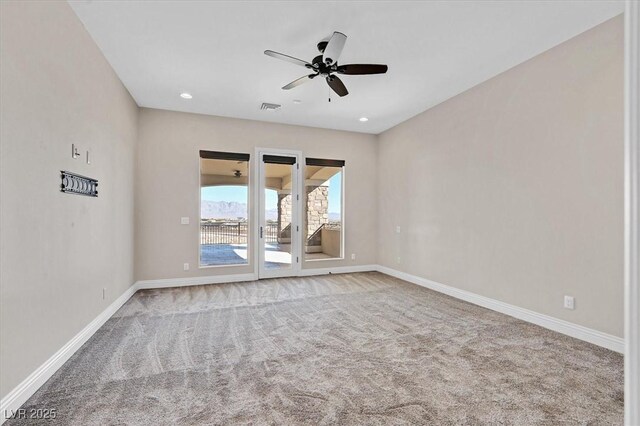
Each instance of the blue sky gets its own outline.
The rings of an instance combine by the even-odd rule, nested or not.
[[[201,189],[201,196],[203,200],[247,203],[247,187],[241,186],[220,186],[216,187],[206,187]],[[338,173],[329,180],[329,213],[340,213],[341,209],[341,198],[340,194],[341,182],[341,173]],[[266,209],[271,210],[277,208],[277,192],[269,189],[266,194]]]
[[[247,187],[243,186],[218,186],[216,187],[206,187],[201,189],[201,197],[203,200],[214,201],[222,201],[243,203],[247,203]]]
[[[333,176],[329,181],[329,213],[341,213],[341,196],[340,192],[341,186],[341,177],[342,173],[340,172]]]

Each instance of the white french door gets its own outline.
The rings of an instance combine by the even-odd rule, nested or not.
[[[259,268],[259,278],[265,278],[291,276],[298,276],[300,269],[301,254],[300,221],[301,213],[300,198],[300,162],[302,157],[300,152],[270,149],[257,149],[258,167],[258,188],[257,195],[259,199],[256,204],[259,208],[257,236],[257,245]]]

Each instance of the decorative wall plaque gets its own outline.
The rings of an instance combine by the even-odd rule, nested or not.
[[[61,171],[61,192],[88,196],[93,197],[97,197],[98,193],[97,189],[98,183],[97,179],[90,178],[66,171]]]

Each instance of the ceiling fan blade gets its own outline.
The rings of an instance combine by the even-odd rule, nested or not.
[[[345,34],[338,32],[334,32],[327,45],[325,48],[323,55],[323,60],[325,64],[332,65],[337,62],[346,42],[347,37]]]
[[[341,97],[345,96],[349,93],[342,81],[336,76],[331,76],[326,78],[326,81],[333,91]]]
[[[273,51],[269,50],[265,50],[264,53],[265,55],[273,57],[282,60],[310,68],[314,67],[311,64],[306,61],[287,55]]]
[[[386,73],[388,69],[388,65],[368,64],[348,64],[338,66],[337,71],[339,73],[347,75],[358,75],[377,74],[381,74]]]
[[[288,90],[298,86],[308,81],[309,81],[317,76],[317,74],[309,74],[311,75],[304,76],[298,79],[297,79],[290,83],[282,87],[283,90]]]

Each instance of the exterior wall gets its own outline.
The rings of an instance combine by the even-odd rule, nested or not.
[[[341,230],[335,229],[331,229],[323,228],[321,232],[321,242],[322,252],[332,257],[340,257],[341,255],[340,251],[341,247]]]

